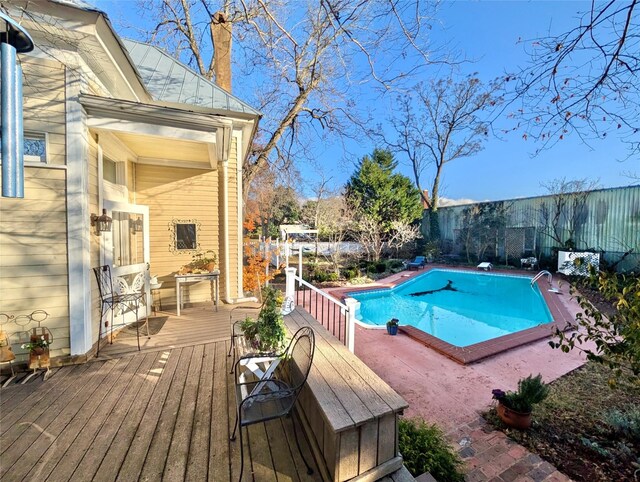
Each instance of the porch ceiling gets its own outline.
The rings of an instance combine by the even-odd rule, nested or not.
[[[191,141],[157,136],[118,132],[113,133],[137,156],[139,162],[160,164],[173,162],[181,164],[190,164],[193,168],[211,169],[209,144],[201,142]]]

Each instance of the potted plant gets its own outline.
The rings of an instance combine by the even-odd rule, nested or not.
[[[252,347],[263,353],[272,353],[277,352],[283,347],[286,333],[281,307],[283,300],[281,292],[271,287],[265,287],[263,291],[263,304],[256,320],[247,317],[240,325],[246,339],[248,340]]]
[[[29,350],[31,354],[38,356],[43,355],[50,344],[49,340],[43,335],[39,337],[32,337],[30,342],[22,344],[21,348]]]
[[[498,401],[497,412],[501,420],[508,426],[521,430],[525,430],[529,428],[531,424],[531,413],[534,405],[542,401],[548,396],[549,388],[543,381],[540,373],[535,378],[531,375],[518,381],[518,390],[514,392],[505,392],[499,389],[492,390],[493,398]]]
[[[391,318],[386,324],[387,331],[389,335],[393,335],[393,336],[397,335],[399,323],[399,320],[395,318]]]
[[[212,250],[205,250],[207,251],[197,253],[193,255],[191,262],[181,267],[177,274],[183,274],[192,273],[196,274],[203,273],[209,273],[214,271],[217,263],[217,254]]]

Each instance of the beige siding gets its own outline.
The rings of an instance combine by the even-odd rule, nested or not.
[[[28,57],[21,57],[21,63],[24,74],[23,90],[24,106],[24,129],[28,131],[47,134],[48,164],[57,165],[62,165],[66,164],[65,141],[65,71],[63,65],[53,61]]]
[[[92,213],[101,214],[101,209],[98,197],[98,145],[92,134],[89,137],[88,157],[89,197],[89,211]],[[91,309],[92,344],[98,340],[100,312],[100,302],[99,293],[95,277],[92,272],[90,275],[92,300]],[[100,243],[101,239],[92,229],[91,233],[90,256],[90,263],[91,267],[96,267],[101,265],[100,250]]]
[[[54,343],[51,348],[51,356],[69,355],[68,265],[67,258],[66,210],[66,171],[62,169],[49,169],[37,163],[27,163],[25,170],[25,199],[0,198],[0,312],[15,316],[29,314],[36,310],[45,310],[51,316],[41,324],[52,332]],[[65,142],[65,67],[54,61],[21,56],[21,64],[23,69],[24,127],[26,131],[47,134],[47,159],[49,165],[64,166],[66,161]],[[14,333],[36,327],[37,323],[33,322],[22,327],[10,322],[1,326],[5,332]],[[26,353],[17,343],[13,348],[19,360],[26,360]]]
[[[229,257],[230,263],[229,268],[230,296],[235,299],[241,295],[238,291],[238,261],[239,257],[238,250],[238,223],[242,221],[238,219],[238,193],[237,152],[236,138],[232,136],[232,141],[229,159],[228,175],[229,175],[228,187],[229,191],[228,196],[228,207],[229,211],[228,215],[229,229]]]
[[[41,324],[50,330],[54,338],[51,356],[69,355],[68,273],[67,268],[66,220],[65,208],[66,170],[25,167],[25,199],[0,198],[0,306],[0,312],[15,316],[29,314],[35,310],[45,310],[51,316]],[[21,327],[14,323],[6,323],[1,328],[10,334],[36,327],[36,322]],[[27,358],[19,343],[13,345],[14,351],[21,361]]]
[[[201,250],[213,249],[218,255],[220,265],[220,233],[218,215],[218,173],[214,171],[176,168],[139,164],[135,170],[137,204],[150,206],[150,250],[151,274],[156,275],[164,282],[161,294],[162,307],[176,305],[174,276],[181,266],[191,261],[192,254],[170,252],[169,248],[173,243],[169,227],[173,220],[194,220],[199,223],[198,240]],[[208,283],[185,285],[184,294],[185,303],[211,300],[211,292]]]

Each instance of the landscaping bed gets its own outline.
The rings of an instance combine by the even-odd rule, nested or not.
[[[609,388],[610,369],[591,362],[550,384],[551,390],[547,399],[535,407],[533,414],[534,423],[530,430],[524,432],[507,428],[498,418],[494,408],[484,415],[490,423],[516,441],[544,458],[574,480],[595,481],[634,481],[634,472],[640,473],[640,386],[621,378],[616,388]]]

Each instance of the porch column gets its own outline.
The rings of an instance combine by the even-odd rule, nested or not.
[[[91,318],[91,272],[90,257],[91,239],[90,232],[88,151],[86,115],[79,101],[79,96],[83,88],[84,80],[79,72],[68,66],[65,71],[66,79],[66,143],[67,185],[67,233],[70,346],[71,355],[82,355],[88,352],[92,346]]]

